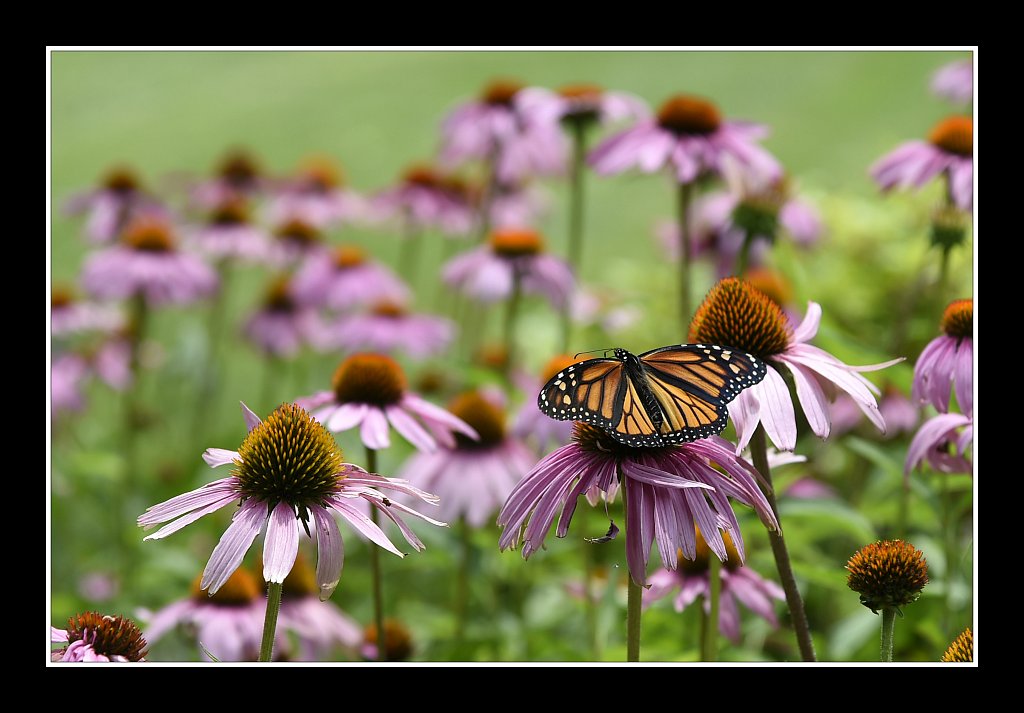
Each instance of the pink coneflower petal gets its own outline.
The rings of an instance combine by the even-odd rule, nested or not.
[[[298,551],[299,535],[295,520],[295,513],[291,506],[282,502],[272,510],[269,520],[263,553],[263,577],[268,582],[281,583],[293,567]]]
[[[235,451],[217,448],[208,448],[203,454],[203,460],[212,467],[217,467],[229,464],[239,458],[239,454]]]
[[[776,446],[782,450],[794,450],[796,442],[797,432],[794,408],[787,385],[779,373],[772,367],[768,367],[766,376],[762,382],[750,390],[755,391],[760,402],[760,417],[768,436]]]
[[[390,444],[388,422],[383,412],[376,408],[369,408],[361,424],[360,435],[362,441],[368,447],[377,450],[387,448]]]
[[[350,429],[364,421],[371,409],[370,405],[363,403],[347,403],[337,407],[325,424],[329,431],[338,432]]]
[[[233,477],[227,477],[207,484],[197,489],[175,497],[169,500],[149,508],[138,520],[139,525],[146,527],[161,523],[186,514],[196,508],[206,507],[222,500],[228,496],[237,496],[237,491],[235,487],[236,482]]]
[[[251,410],[247,406],[244,402],[240,402],[240,405],[247,428],[250,432],[263,421]]]
[[[968,415],[973,415],[973,339],[963,339],[961,343],[955,360],[954,383],[954,390],[961,411]]]
[[[323,507],[311,507],[310,510],[314,518],[317,541],[317,557],[316,577],[319,590],[319,601],[326,601],[332,594],[339,584],[344,560],[344,545],[340,531],[334,518]]]
[[[971,427],[958,437],[958,447],[960,454],[964,452],[969,441],[964,438],[969,433],[973,439],[973,423],[971,418],[961,414],[941,414],[930,419],[923,424],[915,435],[909,447],[903,473],[908,476],[914,466],[925,460],[931,450],[941,443],[949,433],[960,427],[969,426]]]
[[[206,515],[216,511],[234,502],[238,497],[238,493],[233,491],[226,494],[221,494],[220,497],[209,504],[185,515],[177,519],[144,538],[144,541],[161,539],[179,530]]]
[[[448,411],[412,393],[406,393],[403,397],[403,404],[431,421],[435,421],[455,432],[461,433],[474,440],[478,438],[476,431],[466,423]]]
[[[790,372],[793,377],[798,398],[812,431],[821,438],[827,438],[830,432],[831,424],[828,399],[817,379],[800,368],[795,368],[791,367]]]
[[[343,498],[336,497],[330,503],[331,507],[338,511],[355,529],[368,539],[384,549],[400,557],[406,556],[397,549],[380,528],[371,521],[369,517],[356,508],[355,504],[350,504]]]
[[[398,433],[420,450],[425,452],[429,452],[437,448],[436,442],[419,423],[400,408],[392,407],[387,407],[385,411],[388,420]]]
[[[249,498],[234,515],[231,523],[216,546],[204,570],[200,587],[216,592],[240,565],[244,556],[261,530],[266,516],[266,504]]]

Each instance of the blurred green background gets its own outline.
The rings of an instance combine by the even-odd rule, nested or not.
[[[582,80],[637,94],[654,106],[673,92],[701,93],[717,103],[726,117],[753,120],[772,127],[766,144],[824,216],[828,235],[812,254],[778,244],[771,262],[794,282],[798,306],[813,298],[826,312],[818,344],[852,364],[883,361],[899,343],[910,361],[884,374],[908,392],[914,358],[935,333],[942,306],[955,296],[970,296],[973,282],[971,250],[953,253],[951,294],[925,298],[903,335],[892,335],[894,316],[936,269],[938,255],[927,247],[928,216],[940,193],[934,186],[914,195],[879,196],[867,173],[870,164],[904,140],[924,137],[936,121],[954,110],[928,92],[931,73],[961,52],[56,52],[51,53],[52,279],[73,283],[89,247],[60,206],[74,192],[90,187],[113,163],[135,166],[150,186],[161,187],[173,173],[207,174],[228,147],[246,146],[274,173],[283,175],[309,154],[327,154],[340,160],[352,188],[369,192],[391,184],[407,164],[434,155],[441,117],[496,76],[551,87]],[[579,576],[578,545],[549,537],[548,548],[525,564],[516,553],[497,554],[497,530],[475,533],[474,612],[469,648],[451,649],[447,602],[454,533],[417,527],[429,550],[402,560],[385,558],[393,609],[414,628],[420,658],[579,660],[589,658],[580,604],[564,595],[565,582]],[[802,434],[799,450],[811,458],[803,469],[842,490],[847,502],[821,506],[794,504],[786,522],[823,659],[874,660],[878,622],[845,587],[845,559],[871,538],[889,534],[907,441],[887,442],[866,428],[856,437],[824,443]],[[193,396],[186,386],[206,353],[205,317],[174,309],[158,314],[153,334],[164,348],[163,367],[143,380],[144,397],[154,421],[144,438],[146,492],[129,494],[141,514],[144,507],[218,477],[198,460],[202,447],[236,447],[243,433],[236,403],[242,398],[263,414],[273,403],[260,404],[265,367],[252,349],[236,343],[227,353],[231,364],[207,434],[192,434]],[[670,187],[657,177],[629,175],[606,179],[587,176],[587,240],[583,281],[607,287],[645,315],[622,342],[634,352],[683,340],[675,312],[675,275],[651,235],[655,220],[673,214]],[[94,385],[87,414],[55,434],[52,479],[54,499],[52,624],[89,605],[78,583],[88,572],[110,570],[104,537],[110,492],[123,479],[119,449],[120,397]],[[156,608],[184,595],[228,519],[198,523],[164,541],[144,543],[140,568],[103,607],[131,615],[140,606]],[[969,582],[957,589],[958,620],[938,623],[944,585],[935,582],[897,627],[897,647],[907,659],[935,661],[970,608]],[[644,660],[685,660],[695,657],[696,607],[680,618],[665,600],[645,614]],[[597,555],[621,586],[607,588],[600,621],[608,660],[624,659],[624,583],[620,540]],[[795,659],[791,631],[775,631],[745,612],[744,646],[723,645],[723,659]],[[364,545],[344,528],[348,552],[343,580],[333,600],[365,623],[370,616]],[[932,480],[916,481],[911,521],[937,573],[944,567],[934,525],[941,506]],[[326,387],[335,361],[305,357],[281,375],[273,397],[279,401]],[[556,343],[557,321],[536,303],[522,321],[527,367],[531,371],[547,360]],[[554,251],[565,248],[564,186],[548,180],[555,208],[543,227]],[[345,228],[339,237],[363,244],[394,265],[398,242],[392,235]],[[237,322],[255,302],[264,277],[251,270],[234,285],[230,309]],[[767,541],[752,518],[745,519],[750,561],[762,574],[775,576]],[[607,524],[600,514],[578,510],[568,540],[602,533]],[[442,250],[428,247],[419,282],[421,296],[431,299]],[[408,452],[404,444],[384,454],[380,471],[390,475]],[[195,657],[192,647],[168,642],[162,658]],[[969,513],[971,481],[965,477],[952,484]],[[350,433],[337,439],[355,463],[360,450]],[[124,523],[123,537],[142,539],[132,523]],[[612,345],[582,340],[579,350]],[[713,284],[708,270],[696,295]],[[463,364],[441,363],[440,367],[459,372]]]

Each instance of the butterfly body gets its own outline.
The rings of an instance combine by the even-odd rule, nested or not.
[[[761,381],[767,372],[764,362],[750,354],[718,345],[687,344],[664,347],[635,355],[624,349],[613,349],[613,357],[586,360],[569,366],[550,380],[539,393],[538,408],[549,417],[559,420],[576,420],[602,428],[617,441],[633,447],[658,447],[705,438],[721,432],[729,420],[726,404],[743,390]]]

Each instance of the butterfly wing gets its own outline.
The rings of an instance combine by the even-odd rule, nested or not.
[[[765,363],[752,355],[726,347],[699,344],[662,347],[639,355],[645,380],[663,415],[659,432],[664,443],[687,442],[719,433],[724,429],[728,419],[727,403],[731,401],[743,390],[761,381],[767,372]]]
[[[622,408],[627,380],[622,362],[616,359],[598,358],[583,361],[569,366],[554,376],[542,389],[538,398],[538,408],[549,417],[559,420],[576,420],[606,429],[614,428],[621,418]]]
[[[559,420],[575,420],[601,428],[618,441],[631,446],[659,446],[667,444],[659,432],[661,415],[656,402],[647,390],[630,376],[623,361],[619,359],[597,358],[571,365],[551,379],[542,389],[538,398],[538,408],[549,417]]]

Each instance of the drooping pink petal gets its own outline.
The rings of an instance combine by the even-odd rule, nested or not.
[[[798,344],[810,341],[816,335],[820,325],[820,321],[822,314],[822,310],[819,304],[809,300],[807,311],[804,318],[794,331],[792,337],[792,343]]]
[[[145,537],[143,541],[161,539],[181,529],[204,516],[231,504],[239,497],[234,491],[222,495],[218,499],[205,506],[176,519],[153,533]]]
[[[346,403],[339,406],[333,413],[324,425],[329,430],[333,432],[341,432],[350,429],[363,422],[370,409],[370,405],[363,403]]]
[[[371,521],[369,517],[361,512],[353,505],[340,498],[336,497],[330,501],[329,505],[340,513],[357,531],[382,548],[400,557],[405,557],[403,553],[399,551],[380,528]]]
[[[200,589],[207,589],[211,595],[219,590],[241,563],[244,556],[260,531],[266,518],[266,503],[250,498],[235,514],[231,523],[216,546],[204,570],[200,585]]]
[[[437,449],[437,444],[421,425],[399,407],[389,406],[385,410],[388,419],[397,432],[421,451],[430,452]]]
[[[211,482],[195,490],[184,493],[164,502],[147,508],[146,512],[137,519],[139,526],[147,527],[167,521],[222,500],[225,495],[240,497],[238,480],[232,476]]]
[[[758,399],[761,403],[760,418],[767,435],[778,449],[791,451],[795,448],[797,433],[794,409],[788,387],[782,376],[770,365],[762,382],[747,391],[755,391]]]
[[[402,399],[402,405],[429,421],[435,421],[454,431],[461,433],[474,440],[479,440],[479,436],[473,428],[450,412],[433,404],[414,394],[406,393]]]
[[[941,414],[930,419],[923,424],[913,438],[909,447],[903,474],[908,475],[914,467],[923,461],[930,450],[934,448],[947,438],[949,434],[957,428],[971,424],[971,419],[965,415],[954,413],[949,414]]]
[[[291,505],[281,502],[273,510],[270,516],[263,552],[263,577],[266,582],[282,583],[294,565],[298,550],[299,536],[295,512]]]
[[[376,450],[386,449],[390,444],[389,429],[388,422],[382,410],[377,407],[369,407],[362,423],[360,431],[360,437],[366,447]]]
[[[66,643],[68,640],[68,634],[66,630],[57,629],[51,625],[51,643]]]
[[[738,438],[736,449],[737,453],[741,452],[748,444],[760,420],[761,405],[753,389],[746,389],[730,404],[729,410]]]
[[[804,413],[813,432],[823,440],[829,436],[831,424],[828,400],[824,391],[813,374],[805,373],[804,368],[790,362],[789,367],[794,380],[797,395]]]
[[[332,594],[339,583],[344,561],[344,546],[340,531],[335,520],[326,509],[319,506],[312,506],[310,510],[314,518],[317,541],[317,559],[316,576],[319,589],[319,601],[326,601]]]
[[[958,405],[963,413],[969,416],[973,415],[973,339],[966,338],[961,341],[955,357],[954,386]]]

